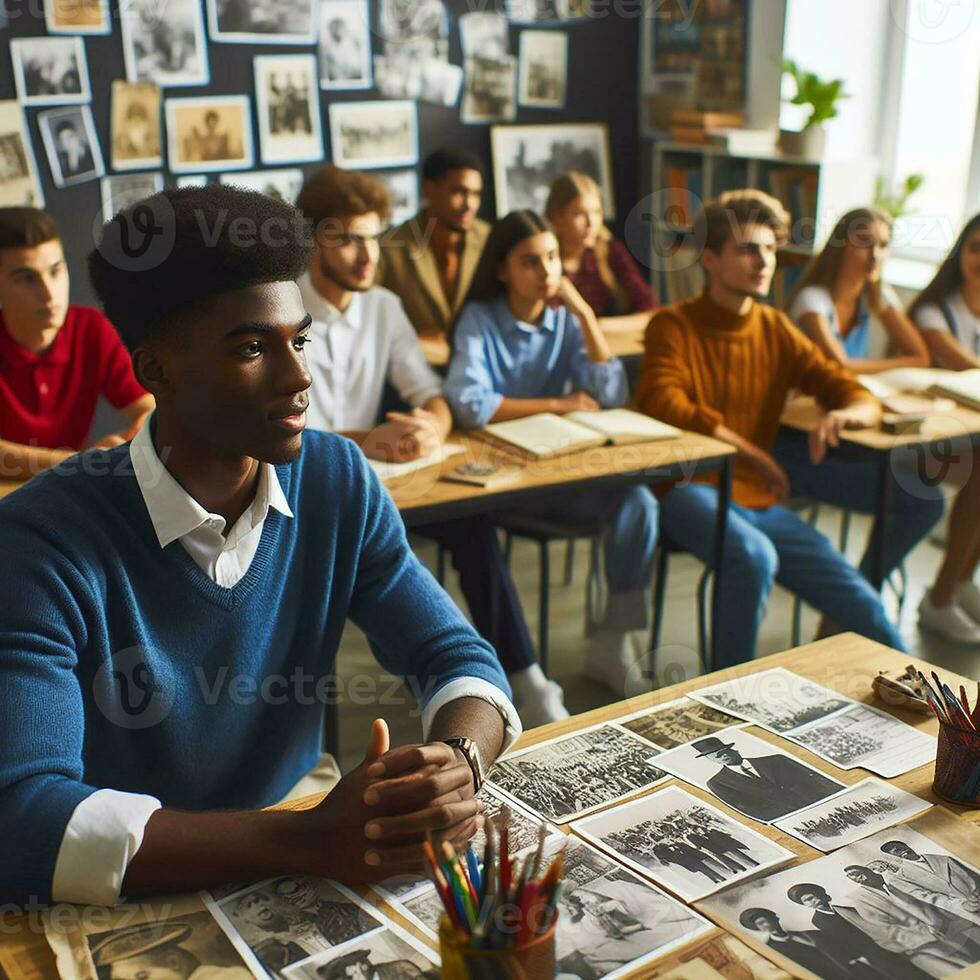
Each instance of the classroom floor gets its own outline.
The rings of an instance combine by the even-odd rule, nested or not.
[[[339,654],[338,666],[341,689],[351,694],[341,705],[341,764],[345,772],[360,762],[372,719],[383,715],[390,725],[393,744],[419,739],[420,729],[416,703],[403,687],[393,682],[379,686],[384,704],[367,694],[370,684],[358,695],[356,677],[378,679],[380,672],[362,632],[349,624]],[[549,654],[551,674],[565,689],[566,704],[572,713],[586,711],[614,700],[610,691],[578,676],[587,642],[584,633],[584,594],[588,559],[586,542],[578,544],[572,586],[560,584],[565,546],[553,545]],[[692,558],[682,555],[671,558],[657,681],[660,687],[677,683],[697,674],[695,594],[703,566]],[[940,546],[926,540],[907,561],[908,593],[900,629],[910,651],[916,656],[966,676],[980,678],[980,647],[957,647],[918,629],[916,609],[924,590],[931,581],[941,558]],[[538,565],[536,545],[516,542],[511,566],[533,638],[537,637]],[[777,588],[773,594],[760,638],[759,657],[791,647],[792,597]],[[856,514],[852,521],[848,555],[854,560],[860,558],[870,521]],[[836,542],[840,515],[831,508],[824,508],[818,525]],[[801,642],[813,639],[819,617],[811,609],[804,609]],[[435,568],[435,547],[423,543],[417,553],[430,569]],[[446,581],[450,592],[465,611],[452,571]],[[891,612],[895,607],[893,595],[885,590]]]

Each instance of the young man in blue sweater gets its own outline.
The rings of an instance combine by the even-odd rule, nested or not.
[[[78,455],[0,503],[0,595],[0,895],[0,899],[110,903],[125,895],[180,891],[298,871],[357,884],[419,869],[423,834],[459,841],[473,833],[481,804],[472,798],[485,768],[521,731],[498,660],[410,552],[398,513],[352,441],[304,429],[310,378],[303,353],[311,325],[295,281],[309,266],[308,233],[294,208],[258,194],[215,186],[162,192],[113,217],[89,263],[94,287],[133,354],[137,376],[157,401],[157,411],[133,444]],[[426,743],[389,750],[384,722],[376,722],[364,763],[341,779],[318,806],[306,812],[263,812],[259,809],[286,797],[318,763],[324,696],[347,617],[365,630],[381,665],[419,691]]]

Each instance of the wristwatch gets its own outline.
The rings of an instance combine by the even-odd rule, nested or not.
[[[465,737],[454,737],[441,740],[446,744],[460,751],[466,760],[472,773],[474,782],[474,792],[479,792],[486,778],[486,772],[477,743],[472,739]]]

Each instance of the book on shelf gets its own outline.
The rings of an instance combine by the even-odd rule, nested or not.
[[[371,459],[367,461],[371,468],[383,482],[396,479],[410,474],[422,469],[442,463],[446,459],[458,454],[465,452],[465,447],[461,445],[452,443],[445,443],[434,453],[405,462],[398,463]]]
[[[926,368],[897,368],[870,375],[859,375],[860,382],[886,405],[897,405],[899,396],[924,395],[950,400],[976,411],[980,411],[980,369],[960,371]]]
[[[610,409],[596,412],[573,412],[562,416],[551,413],[540,413],[522,418],[488,425],[474,434],[509,452],[530,460],[541,460],[600,446],[629,444],[674,438],[681,434],[681,430],[641,414],[625,409]]]
[[[669,222],[676,226],[691,226],[703,194],[703,179],[700,165],[692,166],[675,165],[667,166],[665,175],[668,201]]]
[[[722,147],[730,154],[736,154],[745,156],[762,155],[768,155],[776,152],[777,142],[777,134],[775,130],[767,129],[747,129],[731,127],[723,127],[711,131],[708,135],[708,140],[710,144]]]
[[[726,127],[731,128],[743,126],[746,118],[742,112],[678,110],[672,114],[671,119],[672,124],[705,130],[711,130]]]
[[[816,213],[819,175],[815,167],[775,167],[769,173],[770,191],[789,211],[794,221],[815,217]]]

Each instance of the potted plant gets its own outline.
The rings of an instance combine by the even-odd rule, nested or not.
[[[914,173],[907,176],[897,192],[893,193],[886,191],[884,178],[878,177],[875,185],[874,206],[889,215],[894,221],[905,215],[915,213],[905,208],[910,197],[924,182],[925,178],[923,174]]]
[[[815,74],[800,69],[796,62],[790,59],[784,59],[782,65],[784,72],[793,78],[797,93],[788,102],[795,105],[810,107],[811,113],[800,132],[780,130],[780,148],[784,154],[819,160],[823,151],[825,140],[824,122],[837,116],[837,102],[850,96],[843,91],[843,79],[821,81]]]

